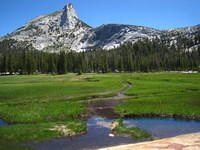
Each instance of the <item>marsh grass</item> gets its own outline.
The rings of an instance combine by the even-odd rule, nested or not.
[[[86,74],[78,76],[74,74],[69,74],[65,75],[46,75],[14,76],[0,76],[0,118],[7,122],[13,124],[8,126],[0,127],[0,141],[2,145],[8,142],[19,142],[36,141],[47,140],[52,138],[64,136],[63,132],[48,130],[54,126],[65,125],[72,133],[79,134],[87,131],[85,122],[77,120],[80,114],[86,111],[84,104],[87,103],[87,98],[104,97],[115,95],[122,87],[122,85],[120,76],[115,74]]]
[[[60,125],[64,125],[70,130],[75,133],[82,133],[86,131],[86,123],[78,120],[69,120],[69,121],[49,122],[38,123],[32,124],[19,124],[15,125],[7,126],[0,127],[0,143],[4,143],[8,142],[15,143],[30,141],[35,141],[33,142],[48,140],[52,138],[56,138],[61,137],[64,135],[63,132],[54,130],[50,130],[56,126]]]
[[[134,114],[147,114],[151,113],[162,114],[173,114],[194,116],[194,118],[200,117],[200,74],[164,73],[119,73],[97,74],[83,74],[78,76],[72,73],[65,75],[54,75],[0,76],[0,118],[10,123],[15,123],[10,126],[0,127],[0,146],[8,142],[16,142],[39,141],[63,136],[62,132],[55,131],[51,131],[48,129],[58,125],[63,124],[70,128],[74,132],[78,134],[86,131],[86,123],[78,120],[80,115],[86,112],[85,104],[89,103],[89,100],[94,98],[114,96],[117,92],[121,91],[127,87],[127,82],[131,83],[132,87],[125,93],[133,97],[116,107],[115,110],[123,116]],[[118,128],[122,133],[127,131],[122,128]]]
[[[21,145],[13,143],[14,144],[10,143],[6,143],[8,144],[2,143],[0,143],[0,150],[33,150],[33,148],[26,146]]]
[[[10,76],[0,77],[0,101],[3,102],[11,100],[18,100],[18,101],[22,100],[27,100],[27,102],[30,98],[31,100],[35,99],[40,100],[47,98],[49,99],[66,98],[69,96],[78,96],[76,95],[84,96],[95,93],[100,93],[111,90],[112,91],[121,88],[121,82],[120,84],[121,78],[118,77],[120,76],[112,75],[104,75],[92,74],[77,76],[73,74],[69,74],[65,75],[58,76],[46,75],[24,76]],[[90,78],[90,81],[88,81],[88,78]],[[95,81],[98,80],[98,82]]]
[[[193,119],[200,119],[200,74],[192,74],[170,73],[150,73],[148,74],[132,74],[129,79],[129,82],[132,82],[133,87],[125,93],[129,95],[134,95],[135,97],[117,106],[115,109],[118,112],[123,116],[134,114],[167,114],[170,116],[177,115],[188,116]],[[189,90],[194,89],[196,90]]]
[[[84,111],[86,109],[80,103],[74,102],[67,102],[61,101],[63,102],[55,102],[35,103],[29,103],[17,105],[18,104],[5,104],[0,106],[1,109],[0,110],[1,117],[4,118],[5,121],[11,123],[34,123],[48,121],[68,120],[74,119],[77,118],[78,114]]]
[[[152,139],[152,137],[148,132],[137,127],[125,127],[123,123],[123,120],[121,119],[119,119],[117,120],[114,121],[117,122],[118,125],[113,129],[114,132],[118,134],[123,136],[124,135],[126,136],[127,135],[132,137],[132,139],[137,140],[148,140]]]

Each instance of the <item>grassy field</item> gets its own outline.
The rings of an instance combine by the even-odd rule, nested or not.
[[[75,74],[69,74],[65,75],[54,76],[50,75],[43,75],[21,76],[4,76],[0,77],[0,102],[3,102],[15,99],[15,103],[17,100],[26,102],[27,101],[34,101],[43,100],[47,99],[48,101],[52,99],[53,100],[65,100],[76,97],[81,97],[92,95],[90,96],[97,95],[101,95],[110,94],[117,89],[121,88],[121,82],[120,84],[121,79],[118,75],[114,74],[107,75],[89,74],[78,76]]]
[[[195,119],[200,118],[200,74],[165,73],[110,73],[106,74],[84,74],[79,76],[75,74],[57,75],[47,75],[13,76],[0,76],[0,118],[9,123],[15,123],[10,126],[6,126],[0,127],[0,145],[7,143],[17,143],[29,141],[36,141],[45,140],[58,137],[83,133],[86,129],[86,123],[80,120],[79,116],[87,111],[85,104],[88,99],[99,97],[107,97],[112,96],[126,87],[127,87],[127,81],[132,83],[132,88],[127,91],[126,94],[131,96],[131,98],[118,106],[114,109],[123,116],[132,115],[156,114],[183,115],[192,117]]]
[[[84,104],[88,98],[97,97],[105,97],[114,95],[125,87],[122,77],[116,74],[98,75],[100,74],[87,74],[79,76],[75,74],[68,74],[64,75],[42,75],[20,76],[0,76],[0,118],[13,125],[0,127],[0,145],[6,142],[16,143],[30,141],[39,141],[62,136],[78,134],[85,132],[87,128],[85,122],[78,120],[80,114],[85,112],[86,108]],[[53,128],[57,128],[54,130],[49,130]],[[61,129],[58,129],[60,125]]]
[[[32,123],[44,121],[53,121],[70,119],[74,119],[81,112],[85,110],[82,104],[85,101],[79,102],[75,100],[85,99],[93,97],[102,97],[111,96],[115,94],[123,88],[123,78],[115,74],[104,75],[92,74],[88,74],[80,76],[73,74],[68,74],[60,76],[45,75],[23,76],[10,76],[0,77],[0,117],[4,119],[6,122],[15,123]]]
[[[135,97],[130,99],[126,102],[117,106],[115,110],[123,116],[130,115],[134,116],[134,114],[137,116],[149,116],[155,114],[162,116],[172,116],[176,115],[185,117],[189,119],[200,119],[200,74],[193,74],[171,73],[152,73],[144,74],[135,74],[129,75],[128,79],[133,85],[131,89],[126,92],[126,94]]]

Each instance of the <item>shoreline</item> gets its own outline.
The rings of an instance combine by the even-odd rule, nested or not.
[[[142,114],[129,114],[123,115],[120,117],[125,118],[129,118],[130,120],[130,118],[134,119],[147,118],[158,118],[163,119],[168,118],[172,118],[176,120],[180,120],[193,121],[200,121],[200,116],[192,116],[188,115],[176,114],[165,114],[149,113],[146,113]]]

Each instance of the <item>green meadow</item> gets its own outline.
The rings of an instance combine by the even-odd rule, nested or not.
[[[142,74],[135,74],[129,75],[129,81],[133,85],[131,89],[126,92],[127,95],[134,96],[127,101],[117,106],[115,110],[123,116],[129,115],[144,116],[149,114],[153,114],[163,116],[173,116],[175,115],[183,117],[182,119],[186,118],[187,119],[200,119],[200,74],[194,74],[172,73],[150,73],[146,74],[140,73]]]
[[[142,115],[153,114],[162,115],[166,114],[170,115],[189,116],[189,119],[196,119],[200,118],[200,73],[193,74],[173,73],[162,72],[164,73],[118,73],[96,74],[88,74],[78,75],[70,73],[65,75],[33,75],[11,76],[0,76],[0,118],[6,122],[13,124],[10,126],[0,126],[0,145],[7,145],[3,147],[8,149],[12,145],[7,143],[11,143],[15,144],[30,141],[36,142],[64,136],[70,136],[83,133],[87,131],[86,122],[81,117],[81,115],[87,112],[86,104],[94,98],[101,98],[114,96],[120,91],[128,87],[128,83],[132,85],[130,89],[126,93],[130,97],[122,103],[116,106],[114,110],[119,113],[122,117],[130,115]],[[67,130],[59,129],[61,127]]]
[[[67,135],[61,130],[49,130],[52,128],[59,126],[65,126],[69,134],[69,136],[86,132],[86,123],[80,117],[81,114],[87,111],[85,105],[88,99],[99,97],[106,97],[113,96],[127,86],[119,75],[115,74],[87,74],[79,76],[75,74],[68,74],[64,75],[41,75],[19,76],[0,76],[0,118],[6,122],[13,124],[10,126],[0,126],[0,141],[1,145],[6,142],[19,143],[17,142],[36,141],[34,142],[65,136]]]

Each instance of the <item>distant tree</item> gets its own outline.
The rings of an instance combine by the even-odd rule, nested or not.
[[[67,66],[65,52],[63,51],[61,52],[60,53],[60,54],[58,58],[58,65],[57,66],[58,74],[65,74],[67,71]]]

